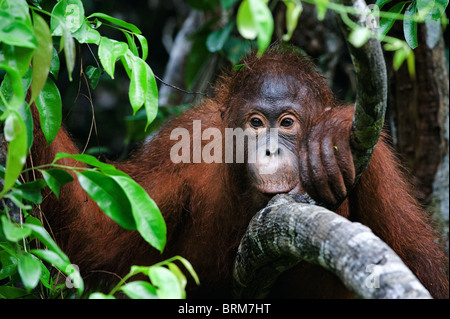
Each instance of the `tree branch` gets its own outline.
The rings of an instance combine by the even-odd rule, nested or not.
[[[369,163],[372,153],[381,133],[383,126],[387,103],[387,75],[385,62],[380,43],[377,39],[371,38],[362,46],[357,48],[347,41],[349,52],[354,66],[357,84],[357,92],[355,106],[355,112],[352,124],[352,133],[350,137],[350,144],[352,148],[353,158],[357,179]],[[364,0],[335,0],[336,3],[347,5],[366,12],[370,12]],[[367,16],[364,14],[357,17],[351,17],[352,20],[362,27],[366,27]],[[338,19],[345,38],[347,40],[350,32],[349,28],[343,21],[343,19]]]
[[[303,260],[314,264],[318,264],[338,276],[347,288],[361,298],[432,298],[428,292],[394,252],[380,239],[373,234],[369,228],[358,223],[354,223],[322,207],[296,202],[292,196],[284,195],[276,195],[266,207],[255,215],[239,247],[233,272],[235,298],[262,298],[268,295],[271,287],[280,274]]]
[[[170,58],[167,65],[164,76],[162,81],[178,87],[184,86],[185,81],[183,76],[187,57],[188,56],[192,46],[192,42],[189,38],[201,25],[204,21],[204,13],[195,10],[191,10],[182,27],[175,39],[173,46],[169,54]],[[169,106],[181,104],[181,101],[183,96],[174,91],[172,87],[165,85],[160,87],[159,94],[159,105]]]

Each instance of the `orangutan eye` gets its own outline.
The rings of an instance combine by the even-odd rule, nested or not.
[[[260,128],[264,126],[264,125],[263,121],[259,118],[255,118],[257,117],[250,119],[250,125],[255,128]]]
[[[286,118],[282,120],[280,124],[281,127],[287,128],[291,127],[294,123],[294,120],[290,118]]]

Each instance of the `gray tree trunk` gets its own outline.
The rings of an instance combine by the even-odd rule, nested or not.
[[[419,25],[418,32],[419,45],[414,51],[415,56],[416,78],[411,77],[405,64],[397,71],[392,70],[389,74],[390,83],[389,106],[391,117],[390,124],[395,147],[402,155],[402,159],[409,172],[411,172],[416,192],[414,195],[425,205],[439,224],[448,248],[449,200],[449,171],[448,167],[449,145],[449,96],[448,63],[445,53],[445,45],[443,35],[440,29],[432,30],[439,40],[432,45],[427,41],[429,37],[426,25]],[[392,31],[395,37],[403,37],[403,30],[400,24],[394,26]],[[387,63],[392,64],[392,54],[386,53]]]
[[[205,22],[204,13],[195,10],[191,10],[180,31],[175,38],[173,45],[170,52],[170,58],[167,64],[163,80],[170,85],[182,88],[185,87],[185,80],[184,80],[186,61],[192,46],[192,42],[189,37]],[[162,84],[159,90],[159,104],[163,106],[170,106],[182,104],[186,95],[170,86]]]
[[[233,273],[234,279],[234,295],[238,298],[263,298],[267,296],[272,285],[281,273],[302,261],[320,265],[338,276],[347,288],[360,298],[392,299],[401,298],[431,298],[429,293],[395,253],[367,227],[359,223],[354,223],[322,207],[296,202],[293,197],[286,195],[276,195],[268,205],[254,216],[240,244]]]

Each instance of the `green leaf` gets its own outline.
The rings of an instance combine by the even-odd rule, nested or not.
[[[5,244],[1,245],[0,246],[3,250],[0,250],[0,262],[2,266],[0,268],[0,280],[15,275],[17,272],[17,264],[18,262],[15,256],[14,256],[8,251],[3,247],[8,246],[10,246]],[[1,291],[0,294],[1,296]]]
[[[37,179],[37,180],[18,185],[17,187],[12,190],[10,194],[12,194],[35,204],[39,204],[42,202],[42,198],[41,189],[43,189],[46,185],[46,184],[43,180],[39,179]]]
[[[99,18],[115,24],[132,32],[136,34],[141,34],[142,32],[134,25],[108,15],[103,13],[94,13],[89,16],[88,15],[88,19],[95,18]]]
[[[149,65],[145,63],[146,70],[147,82],[147,86],[145,96],[145,102],[144,102],[147,118],[147,122],[145,128],[146,131],[148,127],[153,121],[156,118],[158,110],[158,89],[155,77]]]
[[[132,35],[128,32],[124,30],[123,29],[123,33],[127,39],[127,42],[130,50],[135,56],[139,56],[138,50],[135,42],[134,39],[133,35]]]
[[[50,22],[52,35],[61,36],[60,49],[64,48],[66,63],[70,81],[72,81],[72,73],[75,63],[75,44],[72,35],[75,32],[82,26],[84,19],[84,9],[81,0],[63,0],[58,2],[53,9]]]
[[[415,78],[415,59],[413,50],[403,41],[397,40],[399,43],[394,44],[393,46],[388,48],[389,51],[390,49],[395,50],[395,53],[393,59],[393,67],[396,72],[402,65],[406,59],[408,68],[411,78]]]
[[[99,292],[95,292],[95,293],[90,294],[89,299],[117,299],[113,296],[104,294]]]
[[[2,3],[1,8],[8,11],[15,19],[22,21],[28,25],[31,26],[31,20],[29,14],[29,10],[28,5],[26,0],[3,0]]]
[[[136,113],[144,103],[146,98],[145,94],[147,89],[147,80],[146,63],[141,59],[133,55],[130,55],[131,67],[131,74],[129,90],[129,97],[130,103],[133,109],[133,114],[137,114]]]
[[[415,3],[419,17],[426,21],[439,21],[439,20],[445,11],[446,7],[448,6],[449,0],[416,0]]]
[[[62,103],[60,93],[56,85],[51,78],[47,78],[47,79],[43,88],[35,100],[35,104],[39,112],[40,118],[40,122],[41,128],[46,139],[48,145],[52,142],[58,133],[61,125],[62,119]]]
[[[115,58],[114,60],[112,59],[113,53],[113,49],[114,45],[113,43],[109,38],[105,37],[101,37],[98,52],[101,63],[103,66],[106,72],[114,79],[114,70]]]
[[[30,294],[29,292],[23,289],[18,288],[10,286],[2,285],[4,286],[0,286],[0,297],[6,299],[19,299],[26,296],[29,296]]]
[[[29,254],[25,254],[20,257],[18,264],[18,271],[20,275],[22,282],[27,290],[31,290],[31,289],[35,288],[39,281],[41,273],[41,262],[33,256]]]
[[[79,43],[93,43],[98,45],[100,41],[101,37],[100,33],[98,31],[91,27],[90,23],[84,19],[83,23],[79,29],[74,33],[73,32],[73,37],[77,39]]]
[[[434,5],[433,9],[431,13],[431,19],[438,22],[445,12],[446,9],[449,3],[449,0],[434,0]]]
[[[147,39],[143,36],[139,34],[135,34],[135,35],[138,39],[140,43],[141,47],[142,55],[142,60],[146,60],[148,56],[148,44]]]
[[[48,186],[59,199],[60,190],[61,186],[70,182],[74,180],[73,179],[71,175],[67,172],[59,169],[51,169],[47,170],[39,170],[41,173]]]
[[[145,281],[133,281],[121,287],[121,290],[129,297],[133,299],[153,299],[158,298],[156,288],[154,287],[149,283]]]
[[[22,225],[24,228],[28,228],[32,230],[32,234],[36,237],[51,251],[58,255],[64,264],[70,264],[69,258],[65,255],[65,253],[61,250],[48,233],[42,226],[31,224],[26,223]]]
[[[359,48],[362,46],[369,40],[371,33],[367,28],[359,27],[358,27],[351,31],[348,40],[355,48]]]
[[[49,289],[53,289],[53,278],[51,277],[49,269],[44,264],[43,262],[40,262],[41,266],[41,271],[40,280],[44,287],[48,288]]]
[[[156,204],[142,187],[129,177],[119,176],[111,176],[122,188],[128,197],[132,210],[137,229],[145,240],[158,250],[162,252],[166,242],[166,234],[167,232],[164,220]]]
[[[394,38],[389,42],[388,42],[383,46],[384,50],[389,51],[395,51],[399,49],[405,45],[407,44],[404,41]]]
[[[206,46],[209,51],[212,52],[217,52],[221,50],[226,42],[233,28],[234,24],[231,22],[228,24],[222,29],[217,30],[208,35],[206,42]]]
[[[13,113],[9,116],[8,116],[5,122],[4,129],[4,136],[6,140],[7,141],[11,141],[15,139],[17,135],[18,135],[22,132],[22,128],[24,128],[20,125],[20,121],[17,120],[17,113]]]
[[[30,215],[26,217],[25,222],[28,224],[30,224],[42,227],[42,225],[41,221],[37,218]]]
[[[84,283],[79,271],[79,267],[77,265],[72,264],[68,265],[67,265],[65,269],[63,269],[63,271],[67,276],[65,284],[66,284],[66,287],[71,288],[75,288],[83,290],[84,286]]]
[[[34,53],[33,60],[31,92],[32,94],[29,103],[30,104],[33,102],[43,88],[46,82],[50,68],[52,59],[53,50],[52,39],[50,31],[47,24],[43,18],[37,14],[33,13],[34,27],[34,32],[35,32],[38,45],[38,49]]]
[[[0,62],[0,68],[7,72],[1,84],[2,92],[5,96],[5,93],[11,93],[12,90],[12,94],[9,94],[10,98],[8,102],[8,108],[13,109],[18,109],[23,103],[25,96],[21,76],[18,71],[14,68],[4,63]],[[1,99],[0,101],[0,105],[3,104]],[[9,85],[9,88],[4,87]],[[5,92],[5,90],[9,92]]]
[[[0,91],[3,97],[0,101],[0,105],[1,121],[5,120],[9,114],[8,110],[17,110],[17,112],[24,122],[27,133],[27,154],[32,144],[33,138],[33,120],[30,108],[26,102],[24,101],[26,92],[31,84],[32,72],[31,66],[21,78],[16,70],[10,69],[11,73],[10,73],[6,73],[4,78],[0,86]],[[15,77],[14,81],[10,80]],[[2,103],[3,100],[7,103]],[[10,74],[15,76],[11,77]],[[14,87],[10,84],[13,83]],[[7,65],[6,68],[10,68]]]
[[[414,54],[412,50],[410,50],[407,56],[407,62],[408,70],[410,74],[411,78],[413,78],[414,79],[416,75],[415,68],[415,58]]]
[[[11,111],[4,124],[4,134],[5,138],[9,143],[6,165],[6,169],[3,189],[0,195],[4,194],[12,187],[19,176],[25,163],[28,149],[27,144],[27,133],[24,121],[16,111]]]
[[[13,46],[7,44],[3,44],[2,50],[3,56],[7,64],[13,68],[18,71],[20,76],[23,76],[28,69],[29,68],[33,52],[33,50],[29,48]]]
[[[114,177],[109,176],[96,171],[77,172],[78,180],[80,184],[90,197],[94,200],[107,216],[115,221],[124,228],[130,230],[136,230],[136,224],[132,212],[129,200],[126,198],[131,194],[126,194],[118,183],[115,182]]]
[[[53,47],[52,54],[52,58],[50,68],[50,73],[55,77],[53,78],[58,79],[59,72],[60,68],[60,63],[58,53],[56,49],[54,48]]]
[[[57,3],[54,7],[52,11],[50,24],[51,26],[52,35],[59,36],[63,35],[65,30],[70,33],[68,34],[73,33],[79,29],[82,25],[84,20],[84,8],[81,0],[62,0]]]
[[[175,274],[174,274],[168,269],[164,267],[155,266],[150,268],[149,272],[149,276],[152,283],[157,289],[157,296],[161,299],[179,299],[183,297],[183,293],[178,280]]]
[[[7,240],[12,242],[16,242],[23,239],[27,237],[31,234],[31,230],[24,228],[19,227],[9,221],[5,214],[1,216],[2,228],[3,232]]]
[[[180,256],[175,256],[176,260],[180,261],[183,265],[188,271],[195,281],[197,285],[200,285],[200,282],[198,277],[194,269],[189,261],[184,258]]]
[[[390,30],[397,19],[398,18],[384,17],[380,20],[379,28],[377,30],[378,34],[382,37],[384,37],[389,31]],[[390,8],[388,12],[391,13],[399,14],[399,17],[407,1],[403,1],[396,4],[391,8]]]
[[[17,19],[8,12],[0,10],[0,42],[6,43],[10,45],[29,48],[33,49],[37,48],[37,43],[35,35],[31,26],[26,23],[26,21],[21,20]]]
[[[98,54],[99,53],[100,60],[106,72],[114,79],[115,64],[118,58],[126,54],[128,47],[126,43],[122,42],[118,42],[110,39],[106,37],[101,37]]]
[[[151,266],[140,266],[132,265],[130,269],[130,271],[128,275],[130,277],[134,276],[140,273],[141,273],[148,277],[148,273],[149,269]]]
[[[187,284],[187,280],[185,276],[181,271],[177,265],[173,263],[170,263],[167,265],[169,269],[176,277],[178,281],[180,287],[181,293],[181,298],[183,298],[184,299],[186,297],[185,288]]]
[[[79,161],[91,166],[98,168],[103,172],[114,175],[122,175],[127,176],[126,174],[116,169],[113,165],[101,162],[94,157],[90,155],[86,154],[75,154],[61,153],[57,153],[55,156],[53,163],[54,163],[59,160],[65,158],[71,158],[75,160]]]
[[[237,28],[239,32],[244,38],[252,40],[256,38],[258,34],[258,30],[251,12],[249,0],[244,0],[240,5],[237,14]]]
[[[34,136],[33,135],[34,124],[33,123],[33,118],[31,110],[26,101],[22,101],[22,104],[18,107],[18,112],[24,121],[27,132],[27,152],[28,154],[33,143]],[[30,87],[32,79],[32,69],[30,66],[28,70],[24,75],[21,80],[24,91],[25,96],[26,92]]]
[[[90,81],[90,85],[92,89],[95,89],[98,84],[102,71],[100,68],[95,67],[91,65],[89,65],[86,69],[86,74],[88,77]]]
[[[436,0],[418,0],[414,1],[416,2],[417,11],[421,17],[430,16],[431,18],[431,14],[434,7],[435,1]]]
[[[271,11],[264,0],[244,0],[239,7],[237,15],[237,27],[240,34],[247,39],[253,39],[257,38],[258,48],[258,55],[261,56],[270,43],[274,27],[274,23]]]
[[[131,60],[130,56],[135,54],[130,50],[129,53],[125,54],[125,55],[120,57],[120,59],[127,74],[130,79],[131,77],[131,71],[132,73],[131,66]],[[136,55],[137,57],[137,54]]]
[[[288,0],[284,0],[283,2],[285,3],[286,7],[286,25],[287,33],[283,36],[283,40],[285,41],[289,41],[292,36],[293,33],[297,26],[298,20],[300,15],[303,10],[302,4],[300,0],[294,0],[296,1]]]
[[[249,1],[252,14],[254,20],[258,31],[257,44],[258,42],[258,54],[260,57],[266,49],[270,43],[274,27],[274,23],[272,14],[265,1],[263,0],[247,0]]]
[[[48,249],[37,249],[30,251],[35,255],[51,263],[60,270],[70,276],[73,272],[73,267],[72,267],[69,259],[53,240],[46,230],[41,226],[27,223],[23,224],[24,228],[28,228],[32,230],[32,234],[40,240]],[[77,288],[80,295],[81,295],[84,289],[84,285],[78,272],[76,271],[74,275],[73,275],[79,284]]]
[[[327,10],[327,6],[329,2],[329,0],[316,0],[317,16],[318,20],[321,21],[325,18],[325,15]]]
[[[70,264],[70,262],[58,254],[53,251],[44,249],[35,249],[31,250],[31,253],[40,258],[53,265],[58,269],[63,270]]]
[[[405,39],[409,46],[413,49],[414,49],[418,46],[417,31],[417,22],[413,20],[416,13],[416,2],[412,2],[407,8],[405,12],[404,19],[403,27]]]
[[[113,58],[116,60],[120,57],[125,55],[127,53],[128,49],[128,45],[124,42],[120,42],[113,40]]]
[[[9,193],[4,196],[11,200],[14,205],[15,205],[20,209],[24,211],[28,211],[32,209],[32,207],[31,205],[27,205],[22,202],[23,200],[23,199],[20,194],[15,191],[15,189],[12,189]]]
[[[77,266],[70,263],[67,256],[56,253],[54,251],[42,249],[35,249],[30,251],[31,253],[53,265],[68,276],[66,279],[66,286],[69,288],[75,287],[74,288],[78,289],[79,295],[82,295],[84,288],[84,283]],[[73,286],[68,286],[69,283]]]
[[[68,71],[69,79],[71,82],[72,80],[72,74],[75,64],[75,59],[76,55],[75,48],[75,43],[72,36],[70,32],[67,28],[63,28],[63,34],[61,38],[61,42],[60,44],[61,48],[64,48],[64,53],[66,61],[66,66]]]
[[[393,66],[395,71],[397,71],[401,66],[407,57],[409,52],[402,47],[395,52],[393,60]]]
[[[47,232],[43,227],[27,223],[22,225],[26,228],[31,229],[33,235],[39,239],[48,249],[37,249],[30,251],[35,255],[53,264],[60,270],[68,275],[70,274],[68,266],[71,265],[69,258],[63,252],[53,240]],[[82,292],[83,294],[84,286],[81,280],[81,283],[78,287],[78,291],[81,296]]]

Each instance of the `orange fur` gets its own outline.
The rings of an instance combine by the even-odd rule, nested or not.
[[[217,88],[216,98],[206,100],[203,104],[186,112],[166,125],[154,138],[125,162],[116,163],[117,167],[133,177],[154,199],[164,216],[168,230],[167,245],[162,255],[148,245],[137,232],[124,230],[103,214],[75,181],[63,187],[59,202],[52,196],[46,196],[41,207],[58,242],[73,262],[78,265],[88,284],[94,286],[102,282],[114,282],[118,279],[112,273],[123,276],[128,272],[131,265],[149,265],[175,255],[181,255],[190,261],[199,275],[201,283],[200,287],[191,286],[189,296],[230,296],[231,271],[237,246],[252,216],[264,206],[264,202],[255,199],[255,190],[242,168],[242,164],[173,164],[169,156],[170,149],[176,142],[169,139],[171,130],[176,127],[183,127],[192,132],[192,121],[201,119],[204,127],[217,127],[223,131],[225,127],[235,127],[236,123],[231,123],[223,111],[230,107],[249,107],[236,102],[244,94],[256,94],[257,82],[241,74],[257,74],[270,71],[274,75],[285,72],[308,86],[303,117],[305,128],[326,106],[335,106],[334,98],[321,77],[308,62],[292,54],[270,52],[259,60],[253,59],[246,60],[246,70],[229,74],[223,77]],[[338,210],[338,214],[367,225],[398,253],[435,297],[448,297],[448,280],[445,274],[444,256],[434,241],[435,235],[426,220],[426,214],[411,196],[411,188],[405,181],[391,152],[384,141],[380,141],[374,152],[372,160],[368,168],[363,174],[355,190]],[[302,265],[283,276],[279,281],[285,283],[280,289],[290,297],[299,292],[301,296],[324,297],[345,297],[349,294],[330,276],[320,269],[312,270],[306,265]],[[33,106],[35,130],[35,140],[32,150],[33,162],[37,165],[51,162],[57,152],[77,153],[76,148],[65,130],[61,130],[52,144],[48,148],[40,129],[37,112]],[[352,117],[352,108],[345,108],[341,116]]]

